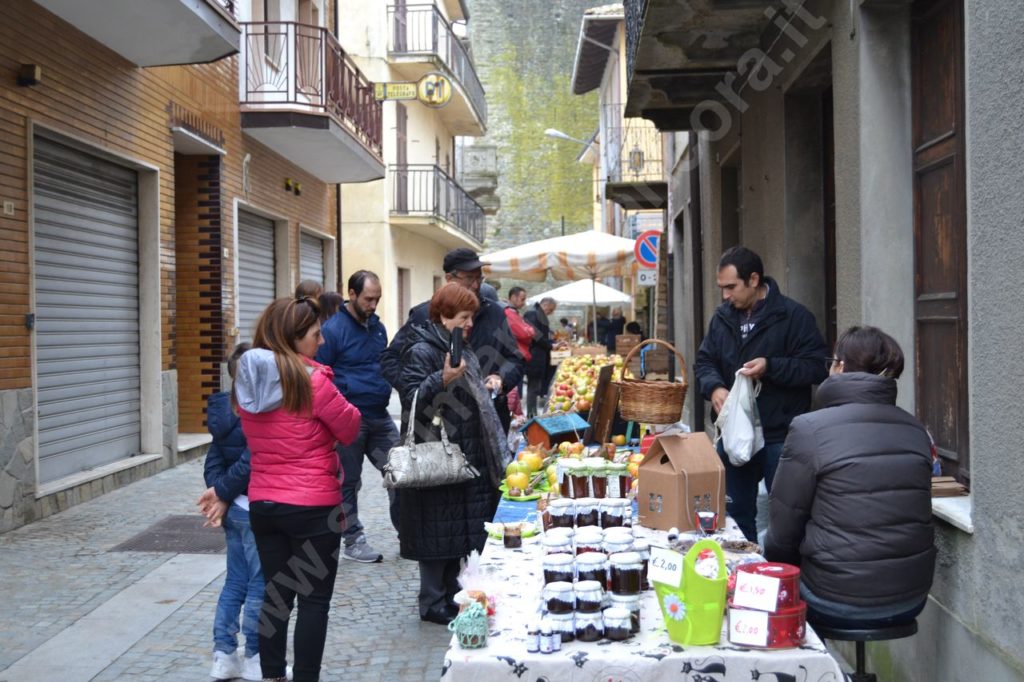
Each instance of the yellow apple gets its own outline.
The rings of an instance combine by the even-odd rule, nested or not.
[[[624,446],[626,443],[626,439],[625,435],[620,434],[612,436],[612,442],[617,446]]]
[[[528,474],[523,472],[518,472],[508,476],[506,480],[509,489],[518,488],[524,490],[528,487],[530,478]]]
[[[535,451],[531,451],[527,450],[520,454],[520,462],[526,466],[529,474],[538,471],[541,467],[543,463],[543,456]]]

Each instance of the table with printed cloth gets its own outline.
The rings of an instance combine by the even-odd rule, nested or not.
[[[809,626],[803,646],[794,649],[760,650],[730,644],[725,632],[727,622],[723,620],[723,634],[718,646],[680,646],[669,639],[653,588],[641,596],[641,631],[625,641],[573,642],[563,643],[560,651],[546,654],[527,652],[527,626],[540,623],[540,594],[543,586],[542,551],[538,536],[524,539],[521,549],[506,549],[500,540],[488,539],[482,559],[482,570],[490,579],[497,610],[491,622],[487,647],[462,650],[453,638],[443,664],[442,682],[474,682],[480,680],[508,680],[566,682],[654,682],[664,680],[698,682],[841,682],[844,678],[841,669]],[[523,519],[534,505],[502,501],[494,520],[508,522]],[[667,547],[667,533],[635,526],[635,536]],[[722,537],[742,539],[742,535],[730,518]]]

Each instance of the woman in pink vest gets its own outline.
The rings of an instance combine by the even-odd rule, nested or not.
[[[251,350],[242,356],[234,388],[243,428],[252,455],[249,491],[251,525],[267,584],[260,616],[260,650],[263,679],[285,680],[288,619],[297,596],[298,608],[294,634],[294,681],[318,681],[326,634],[329,606],[336,576],[338,552],[343,524],[338,460],[334,442],[349,443],[358,435],[361,414],[339,392],[332,381],[332,370],[312,360],[321,341],[318,304],[310,298],[280,298],[271,303],[258,320]]]

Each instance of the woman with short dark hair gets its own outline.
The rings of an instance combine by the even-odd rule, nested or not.
[[[461,560],[475,550],[482,551],[486,538],[484,523],[494,518],[507,443],[490,394],[502,386],[499,377],[482,377],[478,360],[467,343],[463,346],[461,363],[452,368],[450,350],[452,329],[460,328],[469,334],[479,302],[472,291],[456,283],[448,283],[436,291],[429,305],[429,322],[414,328],[402,357],[402,368],[398,387],[403,407],[402,435],[407,433],[409,419],[414,419],[414,436],[417,442],[440,440],[440,425],[442,421],[451,444],[458,444],[468,461],[481,473],[478,477],[458,484],[399,490],[400,528],[400,551],[402,558],[419,561],[420,576],[419,611],[422,620],[445,624],[458,612],[452,598],[458,590],[457,578]],[[414,414],[410,414],[414,397],[416,402]]]
[[[879,627],[910,622],[923,610],[932,581],[935,557],[930,491],[931,477],[931,447],[928,432],[913,416],[896,406],[897,383],[905,362],[897,341],[877,328],[864,326],[847,329],[836,342],[834,358],[827,358],[831,375],[817,388],[815,410],[792,420],[770,498],[770,524],[765,541],[766,559],[801,565],[801,595],[807,603],[809,622],[840,627]]]

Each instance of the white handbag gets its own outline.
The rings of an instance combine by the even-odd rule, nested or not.
[[[716,432],[715,444],[722,440],[723,448],[733,466],[741,466],[749,462],[753,455],[764,447],[764,437],[755,397],[760,393],[761,384],[737,370],[733,386],[715,422]]]
[[[413,426],[415,418],[418,389],[412,403],[407,431],[404,442],[390,449],[387,463],[383,466],[384,487],[390,489],[413,488],[425,488],[459,483],[479,476],[478,470],[468,463],[459,445],[450,443],[442,419],[440,423],[440,441],[414,443]]]

